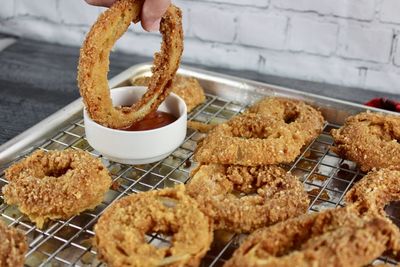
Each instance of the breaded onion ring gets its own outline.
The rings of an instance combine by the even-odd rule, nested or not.
[[[1,220],[0,223],[0,267],[19,267],[24,265],[25,254],[28,248],[25,237],[23,234],[16,229],[11,227],[7,227]]]
[[[309,204],[309,199],[301,182],[294,176],[277,166],[260,166],[256,167],[234,166],[227,166],[216,164],[202,165],[195,172],[187,187],[188,194],[198,202],[201,210],[213,220],[214,228],[228,230],[240,233],[243,232],[251,232],[258,228],[262,227],[297,216],[306,212]]]
[[[308,105],[300,101],[277,98],[266,98],[257,103],[246,111],[244,115],[240,115],[233,118],[229,121],[214,128],[203,141],[199,143],[195,153],[195,159],[200,162],[205,163],[215,163],[253,166],[292,162],[300,153],[302,147],[318,136],[322,129],[324,124],[324,120],[320,112]]]
[[[343,126],[339,129],[333,129],[331,133],[335,141],[335,145],[332,149],[334,152],[345,158],[349,159],[358,163],[362,171],[368,171],[374,168],[385,168],[390,167],[400,169],[400,116],[379,114],[375,113],[364,112],[348,118]]]
[[[270,116],[264,116],[256,114],[245,114],[237,116],[226,122],[217,126],[209,132],[205,139],[198,143],[195,153],[195,160],[201,163],[212,163],[231,164],[249,166],[267,165],[293,161],[300,153],[301,149],[305,143],[301,131],[292,131],[285,122]]]
[[[20,211],[25,214],[41,229],[48,219],[66,219],[78,214],[85,210],[94,208],[102,201],[105,194],[111,184],[111,179],[108,172],[99,159],[93,157],[85,151],[78,151],[70,149],[62,151],[51,151],[47,152],[39,150],[20,162],[14,164],[5,171],[5,177],[10,183],[2,188],[6,203],[12,205],[17,205]]]
[[[359,181],[346,193],[345,198],[347,203],[356,207],[363,212],[376,212],[381,215],[385,215],[384,207],[390,203],[390,202],[400,200],[400,170],[383,169],[370,172]]]
[[[183,48],[183,35],[181,19],[181,11],[176,7],[172,5],[168,8],[165,14],[162,18],[160,26],[160,31],[163,37],[160,53],[156,53],[154,60],[153,74],[149,83],[148,90],[142,97],[140,101],[134,104],[130,107],[117,108],[113,107],[108,85],[107,74],[109,67],[109,55],[112,48],[117,39],[120,38],[127,29],[132,21],[136,22],[139,21],[143,0],[118,0],[107,10],[101,15],[91,29],[86,38],[81,49],[78,70],[78,84],[87,110],[91,118],[98,123],[111,128],[125,128],[142,119],[148,114],[156,110],[169,93],[171,88],[172,80],[178,68]]]
[[[172,92],[176,94],[183,99],[186,104],[188,113],[192,111],[196,107],[201,104],[206,100],[205,96],[204,91],[197,79],[177,74],[173,80],[171,86]],[[151,77],[139,77],[131,80],[131,84],[137,86],[148,86],[150,81]]]
[[[301,101],[278,97],[269,97],[261,100],[249,108],[245,113],[251,113],[272,116],[286,122],[293,133],[298,132],[300,133],[306,144],[310,142],[320,134],[324,125],[324,119],[320,111],[317,110],[311,106]]]
[[[400,235],[397,227],[389,220],[381,216],[375,217],[361,216],[351,208],[344,208],[327,210],[323,212],[304,215],[258,230],[251,234],[235,252],[232,258],[224,265],[225,267],[242,266],[252,267],[259,266],[267,267],[294,266],[313,266],[317,267],[336,266],[359,267],[367,265],[387,251],[394,252],[398,251],[398,247]]]
[[[110,266],[174,266],[198,266],[201,259],[208,250],[213,238],[212,228],[208,218],[199,210],[196,202],[185,194],[185,188],[182,184],[177,187],[131,195],[123,198],[114,203],[101,217],[95,227],[95,235],[99,257]],[[171,246],[159,248],[147,243],[145,234],[156,233],[172,235]]]

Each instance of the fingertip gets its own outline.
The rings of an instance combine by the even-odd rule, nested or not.
[[[110,7],[116,0],[85,0],[89,5],[98,6],[106,7]]]
[[[141,24],[144,30],[149,31],[147,32],[152,32],[159,31],[161,20],[161,18],[154,21],[148,20],[146,21],[142,20]]]
[[[160,22],[162,17],[165,13],[169,6],[171,2],[170,0],[166,0],[162,1],[158,0],[146,0],[144,3],[142,10],[141,19],[141,23],[143,28],[147,31],[157,31],[159,30]]]

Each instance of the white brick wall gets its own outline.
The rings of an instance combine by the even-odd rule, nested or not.
[[[287,29],[287,18],[280,16],[266,14],[265,12],[258,12],[247,12],[239,17],[237,33],[238,37],[238,43],[245,45],[258,47],[263,48],[277,49],[280,50],[284,49],[286,33]],[[256,32],[258,34],[253,34]]]
[[[183,58],[185,62],[192,62],[213,66],[251,70],[263,73],[376,90],[400,94],[400,0],[174,0],[175,4],[181,7],[184,13],[185,49]],[[86,5],[83,0],[6,0],[0,9],[0,32],[7,33],[64,44],[80,46],[89,27],[103,9]],[[158,49],[160,42],[159,34],[145,32],[136,24],[116,43],[116,50],[147,55],[151,55]]]
[[[14,15],[18,17],[29,16],[33,16],[39,18],[43,18],[50,21],[55,22],[59,22],[59,16],[54,11],[56,8],[57,2],[52,0],[41,0],[40,5],[35,1],[26,0],[15,0],[15,7]],[[3,1],[2,5],[7,5],[8,1],[5,4]]]
[[[339,36],[339,44],[338,55],[345,57],[343,58],[368,60],[385,63],[389,61],[391,50],[393,36],[393,32],[391,29],[383,28],[368,28],[350,25],[342,26]]]
[[[393,61],[396,66],[400,67],[400,36],[400,32],[398,32],[397,35],[396,39],[395,50],[393,51],[394,55],[394,57]]]
[[[86,2],[82,1],[77,1],[73,4],[71,4],[71,0],[59,0],[58,3],[58,10],[62,10],[59,15],[60,15],[60,19],[63,24],[74,25],[82,25],[84,26],[93,24],[96,20],[100,13],[101,13],[102,9],[97,7],[89,8],[88,10]],[[49,0],[55,3],[57,2],[53,0]],[[39,6],[36,1],[35,6]],[[53,13],[57,15],[57,11]],[[30,2],[35,2],[34,0]]]
[[[190,12],[191,28],[191,36],[198,38],[205,41],[211,41],[223,43],[230,43],[234,41],[235,35],[236,22],[235,20],[237,16],[230,10],[224,9],[214,5],[211,9],[208,4],[201,3],[192,8]],[[208,14],[205,20],[205,14]]]
[[[357,19],[362,20],[372,20],[374,15],[375,7],[375,0],[274,0],[274,4],[276,7],[288,10],[302,11],[305,12],[314,12],[323,15],[331,15],[340,17]]]
[[[290,20],[289,41],[289,50],[302,52],[301,51],[328,56],[334,53],[336,48],[336,40],[338,29],[338,25],[333,23],[316,21],[312,19],[306,18],[299,18],[295,17]]]
[[[380,15],[381,21],[391,23],[400,23],[400,17],[399,13],[400,9],[400,1],[396,0],[383,0],[382,6],[381,9],[381,17]]]

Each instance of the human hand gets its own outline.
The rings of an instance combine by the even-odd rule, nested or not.
[[[166,11],[170,4],[172,0],[145,0],[143,6],[141,16],[141,24],[143,28],[147,31],[159,31],[160,22],[161,18]],[[98,6],[110,7],[116,0],[85,0],[88,4]]]

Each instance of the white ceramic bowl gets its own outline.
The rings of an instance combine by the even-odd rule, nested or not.
[[[181,145],[186,135],[187,119],[187,108],[185,103],[180,97],[175,94],[171,93],[159,107],[158,110],[170,113],[179,119],[172,123],[163,127],[151,130],[139,131],[130,131],[118,130],[105,127],[93,121],[89,116],[85,108],[84,110],[84,120],[86,136],[88,143],[105,157],[116,162],[135,165],[155,162],[166,157]],[[131,86],[127,87],[122,87],[111,90],[111,95],[114,106],[123,105],[130,105],[138,101],[147,89],[141,86]]]

